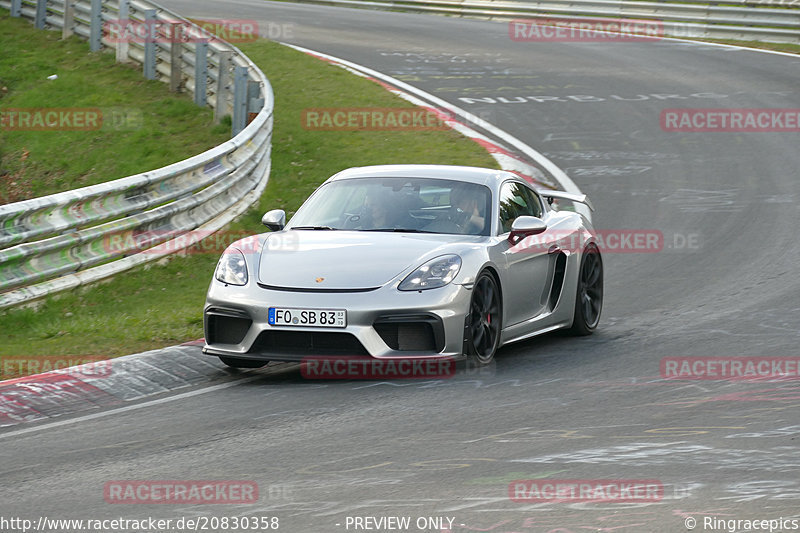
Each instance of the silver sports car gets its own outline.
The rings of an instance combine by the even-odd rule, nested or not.
[[[204,309],[205,351],[233,367],[256,368],[270,361],[299,361],[317,357],[361,357],[379,359],[469,358],[482,365],[491,361],[500,346],[565,327],[580,336],[591,333],[599,322],[603,296],[603,262],[589,221],[577,211],[553,209],[554,199],[570,200],[591,206],[585,196],[558,191],[537,190],[512,172],[470,167],[429,165],[387,165],[346,169],[327,180],[305,202],[287,224],[284,210],[268,211],[261,220],[271,231],[235,242],[222,255],[209,288]]]

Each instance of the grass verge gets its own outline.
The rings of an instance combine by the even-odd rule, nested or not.
[[[0,174],[0,205],[103,182],[158,168],[202,152],[230,138],[230,125],[213,126],[212,110],[197,107],[187,94],[171,94],[163,82],[144,80],[140,67],[116,64],[113,53],[91,53],[86,42],[77,37],[61,40],[60,32],[35,30],[29,21],[11,17],[7,10],[0,9]],[[68,111],[69,125],[76,127],[81,116],[80,110],[99,110],[103,120],[87,124],[90,129],[75,131],[28,131],[16,129],[21,111],[29,117],[37,109],[59,109]]]
[[[756,41],[746,41],[727,39],[686,39],[688,40],[730,45],[751,48],[769,50],[787,53],[800,54],[800,44],[784,43],[776,43]]]
[[[283,46],[263,40],[240,47],[264,71],[272,83],[276,97],[271,176],[260,203],[225,231],[229,234],[262,232],[260,217],[267,209],[284,208],[289,216],[325,178],[344,168],[372,164],[409,163],[462,164],[497,168],[495,160],[475,143],[452,131],[313,131],[304,129],[301,120],[303,110],[314,108],[408,108],[412,106],[370,81]],[[17,309],[0,314],[0,328],[3,338],[0,347],[0,358],[49,355],[116,356],[170,345],[202,337],[202,308],[207,287],[222,247],[202,245],[203,252],[175,258],[166,263],[125,273],[103,284],[51,298],[37,309]]]

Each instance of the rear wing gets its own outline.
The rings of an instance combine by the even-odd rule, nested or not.
[[[585,194],[576,194],[563,191],[545,190],[540,189],[536,191],[550,203],[551,205],[554,199],[561,199],[568,200],[584,204],[589,207],[590,210],[594,211],[594,207]]]

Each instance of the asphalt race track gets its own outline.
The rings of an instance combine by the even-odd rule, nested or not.
[[[214,361],[189,385],[140,400],[140,408],[100,407],[105,416],[75,415],[0,429],[0,506],[4,517],[93,518],[278,517],[280,532],[368,531],[366,517],[410,517],[410,527],[375,527],[375,531],[444,531],[465,532],[687,531],[687,517],[697,520],[696,531],[713,531],[704,520],[800,519],[800,390],[797,379],[662,380],[663,357],[800,357],[800,291],[797,225],[800,220],[800,132],[664,132],[660,112],[673,108],[800,109],[800,57],[668,40],[640,42],[514,42],[507,23],[259,1],[167,0],[163,5],[189,17],[256,19],[264,34],[281,24],[292,29],[277,39],[352,61],[397,78],[475,114],[527,143],[560,166],[595,204],[594,225],[612,235],[658,231],[663,237],[659,249],[605,253],[605,304],[599,330],[587,339],[553,335],[502,348],[494,365],[481,370],[463,368],[455,378],[435,381],[306,381],[294,364],[235,374]],[[234,505],[128,505],[107,503],[103,487],[116,480],[245,480],[259,484],[258,503]],[[648,502],[511,501],[510,481],[537,480],[656,480],[664,494]],[[430,517],[444,517],[444,530],[423,519]]]

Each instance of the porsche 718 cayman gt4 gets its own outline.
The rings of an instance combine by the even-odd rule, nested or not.
[[[514,173],[481,168],[432,165],[387,165],[346,169],[327,180],[305,202],[287,224],[282,209],[265,213],[262,222],[272,231],[234,242],[222,255],[210,284],[204,309],[205,352],[234,367],[254,368],[272,361],[300,361],[310,357],[362,357],[384,359],[467,357],[482,365],[490,362],[501,345],[561,328],[583,335],[593,332],[599,321],[603,297],[603,263],[589,220],[577,211],[553,209],[554,199],[575,201],[591,206],[585,196],[535,188]]]

